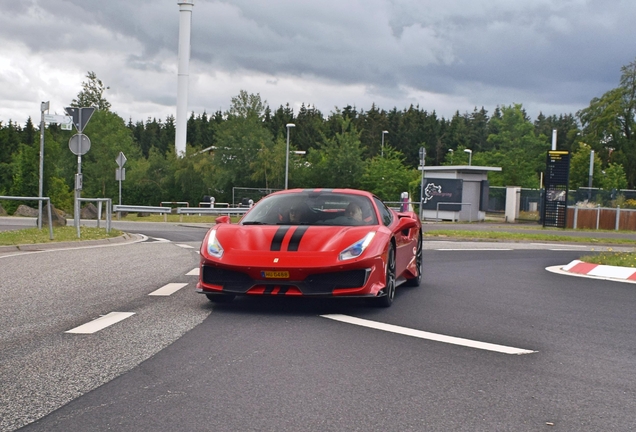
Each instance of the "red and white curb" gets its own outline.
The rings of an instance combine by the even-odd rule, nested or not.
[[[615,266],[602,265],[589,263],[578,260],[575,260],[564,266],[555,266],[546,268],[546,270],[556,273],[565,274],[573,276],[586,277],[607,280],[611,280],[632,283],[636,283],[636,268]]]

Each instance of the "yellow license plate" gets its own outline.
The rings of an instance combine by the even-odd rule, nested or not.
[[[261,273],[262,277],[270,279],[285,279],[290,277],[288,271],[262,271]]]

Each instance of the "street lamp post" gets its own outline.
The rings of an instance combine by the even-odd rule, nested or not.
[[[290,128],[295,127],[295,124],[291,123],[287,123],[289,124],[286,124],[287,132],[286,156],[285,175],[285,189],[288,189],[288,179],[289,163],[290,143],[289,145],[290,139]]]
[[[450,162],[452,166],[453,162],[454,150],[452,149],[448,149],[448,151],[450,154],[450,160],[451,158]]]
[[[389,133],[389,132],[385,130],[383,131],[382,132],[382,136],[381,153],[381,157],[383,157],[384,140],[384,135]]]
[[[469,154],[469,166],[473,165],[472,164],[472,150],[470,149],[466,149],[463,151]]]

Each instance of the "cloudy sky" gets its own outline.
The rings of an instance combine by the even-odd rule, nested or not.
[[[348,105],[367,111],[374,104],[384,110],[403,109],[412,104],[446,117],[484,107],[491,113],[498,106],[522,103],[531,116],[574,113],[619,84],[620,68],[636,59],[636,0],[381,0],[194,0],[188,109],[198,114],[227,110],[239,90],[260,94],[273,110],[288,103],[297,111],[301,104],[316,106],[324,115]],[[40,101],[51,101],[51,113],[60,113],[77,95],[88,71],[94,71],[109,89],[104,96],[125,120],[142,121],[176,114],[179,8],[176,0],[0,0],[0,121],[24,123],[29,116],[39,122]]]

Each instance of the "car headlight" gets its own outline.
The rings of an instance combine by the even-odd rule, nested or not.
[[[339,260],[342,261],[359,257],[370,243],[375,236],[375,232],[369,232],[365,237],[343,250],[339,255]]]
[[[216,237],[216,230],[210,232],[208,237],[207,248],[207,253],[212,256],[216,258],[221,258],[224,252],[224,250]]]

